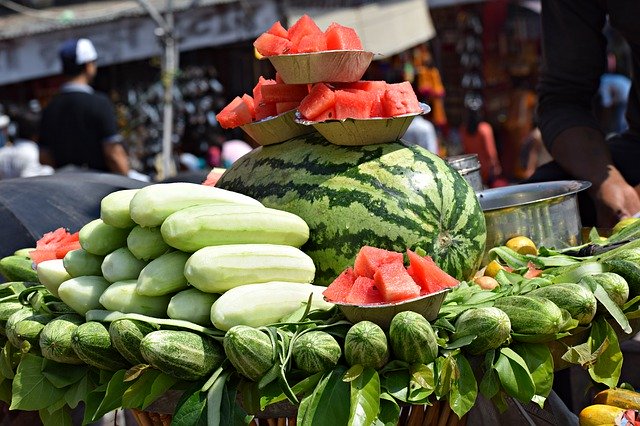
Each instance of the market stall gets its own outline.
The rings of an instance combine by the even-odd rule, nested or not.
[[[555,372],[575,364],[586,368],[595,387],[607,390],[579,417],[583,425],[610,424],[620,416],[635,417],[639,399],[619,382],[623,359],[619,344],[640,330],[640,221],[620,223],[606,238],[593,229],[583,243],[549,246],[519,234],[486,246],[493,236],[476,193],[460,173],[429,151],[397,141],[413,116],[425,113],[409,86],[364,81],[339,67],[356,64],[364,72],[368,60],[350,29],[336,25],[328,29],[341,50],[300,55],[298,62],[320,54],[331,66],[311,68],[287,62],[289,82],[260,80],[253,95],[235,99],[218,117],[222,125],[240,126],[264,144],[203,185],[181,182],[114,191],[99,200],[100,218],[85,223],[76,234],[61,228],[44,234],[35,245],[0,260],[1,272],[12,280],[0,286],[0,331],[5,342],[0,357],[0,398],[13,410],[37,411],[44,425],[71,425],[70,411],[83,404],[85,425],[116,409],[131,409],[140,424],[417,425],[512,424],[516,416],[535,424],[536,413],[550,424],[577,424],[551,389]],[[265,50],[327,44],[310,19],[305,18],[287,30],[277,23],[257,45]],[[306,40],[291,35],[303,30],[316,36]]]

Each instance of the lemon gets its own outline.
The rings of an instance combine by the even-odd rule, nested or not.
[[[640,220],[640,218],[632,217],[627,217],[617,222],[612,231],[614,234],[620,231],[626,227],[634,223],[639,220]]]
[[[500,270],[504,270],[505,269],[498,261],[494,260],[490,261],[485,268],[484,275],[487,276],[494,278]]]
[[[533,255],[537,255],[538,253],[537,247],[533,241],[527,237],[523,236],[518,236],[510,239],[506,242],[506,246],[520,254],[524,255],[528,254]]]

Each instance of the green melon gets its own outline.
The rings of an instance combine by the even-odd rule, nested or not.
[[[390,357],[387,338],[381,327],[371,321],[360,321],[352,326],[347,333],[345,338],[344,349],[346,361],[350,365],[362,364],[365,367],[380,368],[385,365]]]
[[[391,345],[395,358],[413,364],[429,364],[436,358],[438,351],[437,338],[429,322],[421,314],[411,311],[406,311],[396,314],[393,318],[390,325],[389,334]]]
[[[53,319],[53,316],[46,314],[27,314],[25,310],[20,310],[11,315],[7,321],[6,328],[6,334],[8,339],[15,348],[22,349],[26,349],[23,345],[28,342],[29,351],[39,352],[39,341],[40,335],[45,325]]]
[[[110,323],[108,331],[113,345],[122,356],[133,365],[144,364],[145,362],[140,350],[140,344],[145,335],[155,330],[155,327],[147,323],[140,321],[127,319],[123,319]]]
[[[559,307],[568,311],[572,318],[578,320],[580,325],[586,325],[590,324],[596,314],[597,308],[597,301],[593,293],[588,289],[581,285],[573,283],[560,283],[540,288],[527,293],[528,296],[539,296],[547,299],[551,301]]]
[[[243,325],[237,325],[232,327],[226,332],[223,343],[225,353],[231,363],[239,373],[251,380],[256,381],[260,379],[274,364],[274,355],[271,340],[267,334],[256,328]]]
[[[469,278],[478,268],[485,248],[486,228],[484,216],[473,190],[461,175],[440,158],[418,146],[407,146],[401,142],[354,147],[333,145],[316,133],[273,145],[259,148],[244,156],[225,172],[216,186],[248,195],[262,202],[265,206],[291,212],[303,218],[310,227],[310,239],[302,248],[314,261],[317,269],[315,284],[328,285],[347,267],[353,263],[359,248],[366,245],[402,252],[419,245],[449,274],[461,280]]]
[[[71,343],[73,349],[82,361],[101,370],[114,371],[130,367],[128,363],[119,353],[113,345],[107,328],[101,322],[91,321],[80,325],[73,331]]]
[[[342,352],[339,344],[334,337],[327,333],[322,331],[311,331],[302,335],[294,341],[292,349],[293,360],[299,369],[307,373],[312,374],[333,369],[337,364]]]
[[[75,314],[65,314],[54,319],[45,325],[40,334],[39,344],[43,357],[58,362],[68,364],[83,364],[83,362],[76,354],[71,344],[73,332],[77,329],[77,327],[85,322],[82,316]]]
[[[456,331],[452,336],[452,340],[456,340],[471,335],[477,336],[470,344],[463,348],[472,355],[478,355],[499,347],[510,337],[511,325],[508,315],[500,309],[493,307],[482,307],[467,310],[460,315],[456,321],[455,326]]]

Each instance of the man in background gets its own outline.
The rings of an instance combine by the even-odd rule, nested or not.
[[[82,38],[65,41],[59,51],[63,72],[67,79],[60,91],[44,109],[40,129],[41,162],[52,166],[57,169],[71,166],[126,175],[130,172],[128,157],[118,132],[114,107],[106,95],[95,92],[90,85],[97,73],[97,53],[90,40]]]

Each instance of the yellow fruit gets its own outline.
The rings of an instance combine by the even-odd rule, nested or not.
[[[594,403],[599,404],[604,404],[627,409],[640,410],[640,393],[625,389],[608,389],[598,393],[594,398]]]
[[[622,219],[613,227],[612,231],[614,234],[620,231],[626,227],[634,223],[639,220],[640,220],[640,218],[632,217],[629,217]]]
[[[499,286],[499,285],[498,281],[494,278],[489,276],[484,275],[486,276],[482,276],[474,278],[474,283],[481,287],[484,290],[492,290]]]
[[[495,278],[495,277],[500,270],[505,270],[505,269],[498,261],[494,260],[492,260],[492,261],[488,263],[486,267],[484,272],[484,276],[489,276],[487,277]]]
[[[608,405],[600,404],[596,404],[586,407],[580,412],[579,419],[579,426],[590,426],[613,425],[615,424],[615,420],[625,411],[625,409]]]
[[[506,246],[520,254],[524,255],[528,254],[533,255],[537,255],[538,253],[537,247],[533,241],[527,237],[523,236],[518,236],[510,239],[506,242]]]

